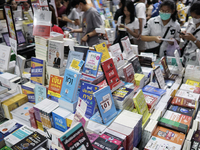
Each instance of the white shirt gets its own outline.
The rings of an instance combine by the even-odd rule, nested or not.
[[[175,22],[171,19],[168,24],[164,26],[162,21],[160,17],[161,16],[157,16],[157,17],[152,18],[148,21],[144,27],[142,34],[142,35],[149,36],[159,36],[163,37],[168,27],[170,26],[170,28],[165,38],[166,39],[174,38],[175,39],[179,41],[180,41],[179,35],[180,29],[181,31],[180,25],[177,21]],[[164,56],[164,51],[167,50],[168,44],[168,42],[164,41],[163,40],[162,46],[161,44],[159,56],[161,57]],[[147,49],[154,48],[160,45],[154,41],[151,42],[146,42],[146,45]]]
[[[146,7],[145,3],[141,3],[143,2],[139,3],[135,3],[135,7],[136,15],[137,18],[142,18],[143,20],[143,28],[146,23]]]
[[[75,8],[73,8],[70,13],[67,17],[71,20],[74,20],[79,19],[79,15]],[[78,29],[79,27],[74,24],[68,22],[67,25],[69,27],[70,27],[74,29]]]
[[[194,42],[190,41],[189,42],[186,47],[184,51],[184,56],[186,57],[186,64],[184,65],[189,65],[187,64],[194,65],[199,65],[197,60],[197,56],[196,59],[194,59],[196,55],[196,51],[198,48]],[[198,29],[200,29],[200,25],[197,29],[196,26],[194,23],[189,23],[187,28],[186,33],[193,33]],[[197,40],[200,41],[200,31],[199,31],[194,35]],[[186,56],[185,54],[187,53],[191,54]],[[187,41],[187,39],[184,43],[184,46],[185,44]]]
[[[139,21],[135,16],[135,20],[132,22],[128,24],[124,23],[124,25],[128,27],[130,30],[134,31],[135,29],[139,29]],[[121,22],[121,20],[123,16],[121,16],[118,18],[118,22],[117,25],[120,26]],[[134,37],[129,33],[128,32],[129,38],[129,39],[133,39]]]

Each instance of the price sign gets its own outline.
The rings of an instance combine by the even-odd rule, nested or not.
[[[112,103],[112,102],[110,94],[106,94],[108,95],[103,96],[103,100],[101,102],[100,101],[101,107],[104,111],[103,113],[105,113],[111,109]]]

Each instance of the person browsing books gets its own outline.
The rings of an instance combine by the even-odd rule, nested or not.
[[[174,1],[172,0],[164,0],[160,5],[160,7],[159,16],[152,18],[147,22],[142,33],[141,39],[146,42],[147,49],[146,52],[151,52],[157,54],[159,54],[160,57],[164,56],[164,51],[167,50],[168,44],[173,45],[174,45],[174,41],[165,41],[161,40],[162,38],[165,39],[169,39],[173,40],[175,39],[178,44],[180,40],[179,36],[180,30],[180,25],[176,20],[176,6]]]
[[[199,49],[200,49],[200,2],[195,2],[190,8],[190,13],[192,17],[192,22],[189,22],[185,32],[182,32],[179,37],[185,40],[184,46],[182,47],[183,59],[183,63],[186,67],[189,64],[193,65],[197,65],[198,67],[198,60],[196,54],[196,50]]]
[[[59,57],[59,51],[58,53],[57,51],[56,56],[54,59],[53,65],[54,63],[53,67],[60,68],[60,63],[61,59]]]
[[[103,22],[100,15],[95,8],[92,7],[88,4],[87,4],[86,0],[73,0],[72,3],[72,7],[75,7],[77,12],[80,13],[83,11],[84,12],[82,18],[82,28],[78,29],[71,29],[71,32],[74,33],[82,33],[83,31],[83,36],[81,40],[82,44],[83,45],[87,45],[91,47],[92,46],[99,43],[98,35],[95,30],[95,28],[100,28],[100,27],[103,23]]]

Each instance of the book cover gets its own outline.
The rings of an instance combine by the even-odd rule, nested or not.
[[[1,150],[12,150],[10,147],[6,146],[4,146],[4,147],[0,149]]]
[[[102,88],[108,86],[107,82],[105,81],[107,80],[103,80],[103,81],[97,84],[97,87],[98,85],[101,90]]]
[[[164,95],[166,92],[166,90],[161,89],[151,86],[147,85],[141,90],[144,92],[150,93],[153,94],[160,96]]]
[[[179,106],[184,107],[195,109],[196,109],[197,105],[197,101],[189,99],[177,97],[174,97],[172,101],[171,100],[171,104]]]
[[[69,69],[71,69],[75,71],[80,72],[81,69],[84,63],[84,61],[83,60],[79,60],[74,58],[71,63]]]
[[[179,145],[183,145],[185,137],[185,134],[177,132],[178,131],[174,131],[160,126],[157,126],[157,127],[153,133],[153,136],[160,138],[164,140],[166,140]]]
[[[47,65],[53,67],[57,68],[61,68],[63,67],[64,55],[64,43],[63,41],[49,40],[48,47],[48,58]]]
[[[93,51],[89,50],[87,53],[86,59],[83,69],[83,73],[94,76],[96,77],[98,72],[99,67],[102,55],[103,54],[95,51]]]
[[[180,89],[176,92],[175,96],[178,97],[189,99],[197,101],[199,100],[200,95],[195,93],[189,92],[184,90],[180,90]]]
[[[69,68],[71,63],[72,63],[72,60],[75,59],[79,60],[83,60],[84,53],[70,50],[68,56],[66,67],[67,68]]]
[[[122,85],[123,85],[122,81],[120,80],[116,69],[112,58],[109,59],[101,63],[102,65],[102,69],[103,67],[104,72],[107,82],[110,87],[111,91],[117,90],[115,89],[118,88]]]
[[[110,87],[106,86],[108,87],[105,87],[101,89],[94,93],[93,92],[99,111],[100,115],[102,119],[103,123],[107,123],[108,122],[117,115],[117,111],[115,105],[111,92]]]
[[[97,45],[96,44],[95,49],[96,51],[102,53],[101,63],[102,62],[103,62],[110,58],[110,56],[107,46],[105,42],[102,43]]]
[[[110,51],[111,51],[112,57],[115,57],[117,63],[115,64],[117,64],[117,68],[118,68],[124,64],[124,60],[121,50],[119,43],[117,43],[109,47]]]
[[[0,68],[6,70],[8,70],[9,66],[10,59],[11,55],[11,47],[4,45],[1,44],[0,47],[1,45],[0,58]]]
[[[81,74],[75,71],[68,69],[65,70],[64,78],[61,90],[61,97],[62,97],[67,100],[71,102],[74,102],[76,99],[76,97],[78,89],[78,85],[80,80]]]
[[[122,38],[121,41],[124,51],[126,55],[126,58],[129,59],[134,56],[134,53],[131,47],[131,44],[129,39],[127,35],[126,37]]]
[[[48,96],[47,94],[48,99],[54,100],[54,101],[58,102],[58,99],[62,96],[60,95],[61,91],[63,82],[63,77],[58,76],[51,74],[50,76],[49,85],[48,92]]]
[[[133,91],[133,89],[128,88],[124,87],[120,87],[120,88],[113,92],[112,95],[114,100],[117,101],[121,101],[121,102],[125,100],[125,98],[129,96]]]
[[[142,90],[139,90],[135,96],[133,98],[134,103],[137,110],[139,114],[143,115],[143,120],[142,122],[144,123],[149,115],[151,113],[149,113],[147,104],[143,93]]]
[[[31,83],[37,84],[44,85],[45,81],[45,61],[37,58],[32,57],[31,60]]]
[[[165,87],[165,82],[162,72],[160,68],[160,66],[158,66],[153,70],[154,72],[154,74],[156,78],[157,82],[159,86],[159,88],[164,89]]]
[[[14,150],[28,150],[26,149],[34,150],[38,149],[40,147],[45,146],[46,142],[47,142],[47,138],[42,135],[36,131],[35,132],[25,138],[16,144],[11,147]]]
[[[174,121],[187,125],[189,127],[190,127],[192,119],[192,117],[188,116],[178,113],[168,110],[167,110],[163,117],[164,118],[169,119],[173,121]]]
[[[169,105],[171,106],[167,109],[178,113],[179,113],[189,116],[193,117],[195,112],[194,109],[190,108],[186,108],[174,105]]]
[[[163,67],[164,71],[164,77],[168,79],[169,78],[171,74],[167,64],[166,58],[167,57],[163,56],[160,61]]]
[[[37,84],[36,83],[34,91],[35,93],[34,92],[35,98],[35,104],[36,104],[47,98],[47,88],[41,85]]]
[[[200,82],[195,81],[191,80],[188,79],[186,82],[186,84],[191,85],[198,87],[200,87]]]
[[[85,102],[86,102],[87,106],[86,113],[87,118],[93,117],[92,116],[95,112],[96,104],[95,100],[93,96],[93,93],[97,91],[98,89],[99,91],[99,87],[95,85],[84,82],[82,82],[81,85],[80,93],[79,94],[79,98]]]
[[[123,68],[123,72],[125,77],[125,81],[131,83],[135,83],[134,76],[134,71],[133,67],[131,63],[130,63]]]
[[[27,83],[22,85],[21,84],[22,92],[23,94],[27,95],[28,99],[29,102],[34,103],[35,103],[35,98],[34,89],[36,89],[31,86],[29,86],[31,85]]]
[[[143,74],[139,60],[139,58],[138,57],[134,57],[131,61],[132,65],[134,69],[135,74],[136,73]]]
[[[145,97],[146,102],[149,109],[154,108],[159,100],[160,100],[161,97],[157,95],[145,92],[143,92],[143,93]]]
[[[192,139],[193,141],[200,142],[200,130],[198,130],[193,134]]]
[[[182,84],[180,88],[182,90],[184,90],[192,92],[198,94],[200,94],[200,87],[198,87],[191,85],[186,84]]]
[[[62,136],[58,139],[61,145],[64,150],[78,150],[76,149],[85,150],[91,150],[93,149],[92,145],[89,140],[83,127],[81,123],[76,123],[76,124],[64,133],[63,136]]]

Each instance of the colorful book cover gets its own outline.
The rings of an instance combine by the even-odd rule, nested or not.
[[[94,51],[89,50],[87,53],[86,59],[83,69],[83,73],[94,76],[96,77],[98,72],[98,70],[102,56],[102,53]]]
[[[191,85],[198,87],[200,87],[200,82],[195,81],[191,80],[188,79],[186,82],[186,84]]]
[[[58,99],[62,96],[60,95],[63,82],[63,77],[58,76],[51,74],[50,77],[49,83],[48,94],[47,96],[49,97],[47,98],[55,101],[58,102]]]
[[[196,109],[197,105],[197,101],[189,99],[177,97],[174,97],[171,103],[171,104],[175,105],[189,108]]]
[[[79,150],[77,149],[84,150],[93,150],[92,144],[90,142],[83,127],[81,123],[76,123],[76,124],[64,133],[63,136],[62,136],[58,139],[60,143],[62,148],[65,150]]]
[[[161,97],[157,95],[145,92],[143,92],[143,93],[145,97],[145,99],[149,109],[154,108],[157,103],[160,99]]]
[[[101,63],[102,62],[103,62],[110,58],[110,56],[107,46],[105,42],[102,43],[97,45],[96,44],[95,49],[96,51],[102,53]]]
[[[44,85],[45,79],[45,61],[37,58],[32,57],[31,60],[31,82],[35,84],[37,84]]]
[[[178,97],[189,99],[197,101],[199,100],[200,95],[195,93],[189,92],[184,90],[180,90],[180,89],[176,92],[175,96]]]
[[[134,57],[131,61],[132,65],[134,69],[135,74],[136,73],[143,74],[142,69],[140,64],[139,59],[138,57]]]
[[[64,78],[61,90],[61,97],[71,102],[74,102],[76,99],[78,89],[78,85],[80,80],[81,74],[75,71],[68,69],[65,70]]]
[[[174,105],[169,105],[171,106],[167,109],[178,113],[179,113],[189,116],[193,117],[195,112],[194,109],[190,108],[186,108]]]
[[[119,101],[124,101],[126,97],[130,95],[133,91],[134,90],[129,88],[123,87],[122,87],[118,89],[112,93],[113,99]]]
[[[192,139],[193,141],[200,142],[200,130],[198,130],[193,134]]]
[[[22,91],[23,94],[27,95],[28,99],[29,102],[34,103],[35,103],[35,99],[34,88],[29,87],[25,85],[21,85]]]
[[[123,72],[125,77],[125,81],[131,83],[135,83],[134,76],[134,71],[133,67],[131,63],[128,64],[128,65],[123,68]]]
[[[98,89],[99,91],[99,87],[95,85],[84,82],[82,82],[80,91],[79,96],[79,98],[83,100],[85,103],[86,101],[87,106],[86,113],[87,118],[93,117],[92,116],[95,112],[96,104],[95,100],[93,96],[93,93],[97,91]]]
[[[84,61],[83,60],[79,60],[74,58],[72,61],[72,63],[70,65],[69,69],[71,69],[75,71],[80,72],[81,69],[84,63]]]
[[[141,90],[144,92],[150,93],[153,94],[160,96],[164,95],[166,92],[166,90],[165,90],[151,86],[147,85]]]
[[[200,94],[200,87],[198,87],[191,85],[186,84],[182,84],[180,88],[182,90],[184,90],[192,92],[198,94]]]
[[[189,127],[190,127],[192,119],[192,117],[188,116],[178,113],[168,110],[167,110],[163,117],[164,118],[169,119],[173,121],[174,121],[187,125]]]
[[[107,84],[106,80],[103,80],[103,81],[97,84],[97,87],[98,85],[101,90],[103,88],[109,85]]]
[[[35,93],[35,104],[39,103],[40,102],[45,99],[46,99],[47,95],[47,88],[41,85],[36,84],[35,87],[34,91],[35,91],[34,95]]]
[[[4,147],[0,149],[1,150],[12,150],[10,147],[6,146],[4,146]]]
[[[111,91],[113,91],[117,88],[118,88],[123,85],[122,81],[120,80],[116,69],[112,58],[109,59],[101,63],[102,65],[102,69],[103,67],[104,72],[107,82],[110,87]]]
[[[14,150],[23,150],[27,149],[36,150],[43,146],[45,146],[46,141],[47,143],[47,138],[40,134],[36,131],[35,132],[25,138],[16,144],[11,147]]]
[[[185,137],[185,134],[177,132],[178,131],[175,131],[159,126],[158,125],[153,134],[153,136],[163,139],[164,140],[166,140],[176,144],[183,145]]]
[[[102,118],[102,122],[105,123],[109,122],[112,119],[116,116],[117,116],[117,112],[114,101],[112,96],[111,91],[109,86],[108,86],[106,87],[105,87],[101,89],[94,93],[93,92],[96,101],[97,103],[97,104],[101,118]]]
[[[149,113],[147,104],[143,93],[142,90],[138,91],[137,93],[133,98],[134,103],[137,110],[139,114],[143,115],[143,119],[142,121],[143,123],[147,120],[147,116],[148,117],[150,113]]]
[[[72,60],[75,59],[79,60],[83,60],[84,53],[81,52],[73,51],[70,50],[68,56],[66,68],[69,68],[71,63],[72,63]]]

